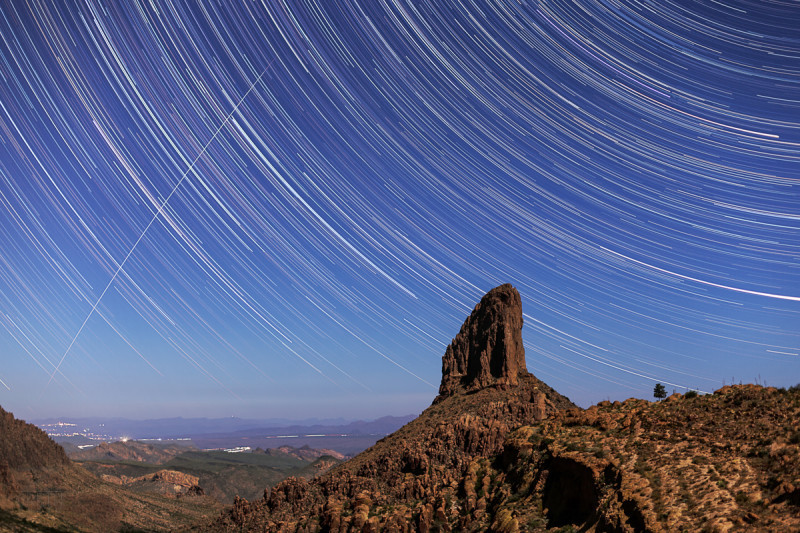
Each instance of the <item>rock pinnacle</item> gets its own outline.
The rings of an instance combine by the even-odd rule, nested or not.
[[[448,347],[442,359],[442,379],[439,391],[440,399],[461,392],[471,392],[491,386],[510,387],[518,384],[520,374],[527,374],[521,331],[523,323],[521,301],[518,291],[508,283],[490,290],[481,300],[463,324],[459,332]]]

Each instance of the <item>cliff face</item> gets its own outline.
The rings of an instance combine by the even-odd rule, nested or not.
[[[518,385],[520,375],[527,375],[524,349],[521,332],[523,323],[521,299],[518,291],[509,284],[505,284],[493,289],[483,297],[463,324],[458,334],[447,348],[442,360],[442,379],[439,391],[440,399],[458,393],[469,392],[492,386],[509,387]]]

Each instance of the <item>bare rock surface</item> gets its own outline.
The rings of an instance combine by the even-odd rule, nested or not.
[[[447,348],[442,360],[442,379],[439,392],[441,398],[461,392],[470,392],[494,385],[508,387],[518,385],[520,375],[527,375],[524,349],[521,332],[523,323],[521,298],[517,290],[509,284],[504,284],[492,290],[483,297],[463,324],[458,334]]]

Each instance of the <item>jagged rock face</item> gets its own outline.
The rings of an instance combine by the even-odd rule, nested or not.
[[[461,392],[470,392],[491,386],[509,387],[517,385],[521,374],[527,374],[524,349],[521,332],[523,323],[521,299],[517,290],[508,283],[493,289],[484,296],[464,323],[459,332],[447,349],[442,359],[442,379],[439,392],[441,398]]]

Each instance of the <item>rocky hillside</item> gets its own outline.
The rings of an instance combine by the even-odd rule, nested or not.
[[[3,472],[62,467],[69,464],[69,460],[62,447],[51,440],[46,433],[33,425],[17,419],[10,413],[0,408],[0,463],[0,480],[3,480]]]
[[[300,460],[309,461],[313,461],[326,456],[339,461],[347,459],[345,455],[334,450],[328,449],[318,449],[312,448],[307,445],[296,447],[286,445],[275,448],[268,448],[264,450],[258,448],[252,453],[261,453],[277,457],[284,456],[292,457]]]
[[[17,419],[10,413],[0,408],[0,509],[7,510],[15,508],[18,500],[56,485],[71,471],[72,465],[63,449],[49,438],[46,433],[33,425]]]
[[[239,500],[211,524],[204,524],[199,530],[234,531],[428,532],[433,531],[565,531],[659,532],[678,531],[800,531],[800,386],[785,390],[749,385],[726,387],[709,396],[675,395],[659,403],[633,399],[622,402],[604,402],[582,411],[526,371],[520,331],[522,320],[518,293],[507,284],[487,293],[444,354],[440,395],[420,417],[320,478],[311,481],[288,479],[254,502]]]
[[[98,532],[144,530],[170,530],[196,522],[215,513],[219,506],[215,501],[198,494],[199,490],[190,488],[169,498],[153,494],[134,493],[117,485],[105,482],[70,461],[62,448],[38,428],[15,418],[12,414],[0,409],[0,531],[22,532],[27,531],[73,531]],[[176,480],[164,474],[159,479],[138,479],[139,485],[159,483],[165,488],[164,493],[169,493],[168,487],[176,485]]]
[[[73,461],[96,461],[103,462],[128,461],[143,462],[153,464],[162,464],[187,451],[196,448],[180,445],[160,446],[132,440],[107,443],[102,441],[99,445],[91,448],[73,451],[68,454]]]
[[[156,472],[137,477],[102,475],[101,479],[108,482],[124,486],[138,492],[154,492],[170,496],[203,495],[204,491],[199,485],[199,478],[179,471],[162,469]]]
[[[475,458],[461,484],[463,497],[459,500],[461,524],[477,530],[516,531],[541,531],[569,527],[582,531],[776,531],[800,531],[800,433],[796,422],[800,417],[800,386],[787,390],[747,385],[722,388],[712,395],[688,397],[675,395],[660,403],[632,399],[624,402],[603,402],[586,410],[568,410],[535,425],[525,426],[509,435],[500,454],[488,459]]]
[[[427,513],[429,509],[440,509],[445,498],[454,502],[459,498],[461,481],[475,458],[488,458],[500,452],[506,437],[513,429],[545,419],[556,412],[575,407],[570,401],[527,372],[521,335],[522,309],[519,294],[510,284],[491,290],[475,308],[443,356],[443,374],[439,396],[419,417],[365,451],[322,476],[310,481],[290,478],[265,493],[264,498],[251,503],[241,499],[211,526],[205,525],[199,529],[211,527],[217,530],[328,530],[361,531],[364,526],[381,529],[404,528],[421,520],[445,522],[448,515]]]

